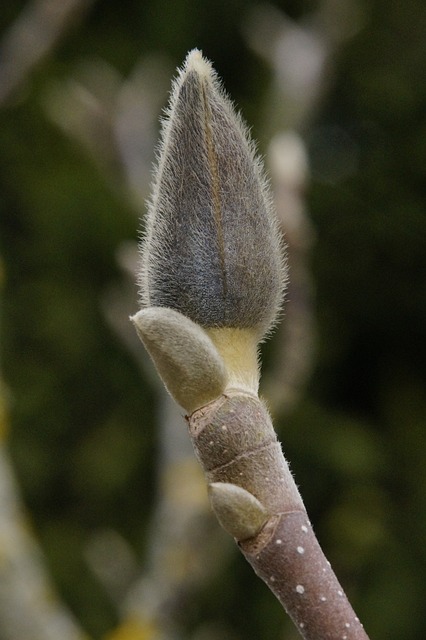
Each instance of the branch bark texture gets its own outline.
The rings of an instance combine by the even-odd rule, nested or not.
[[[197,456],[205,471],[207,480],[215,488],[220,482],[241,487],[257,498],[269,515],[253,536],[246,538],[242,530],[238,543],[240,549],[259,577],[263,579],[290,615],[305,640],[366,640],[367,636],[358,618],[355,614],[317,540],[268,414],[261,402],[257,398],[238,395],[225,395],[194,413],[189,419],[189,429]],[[238,527],[239,513],[227,513],[228,506],[222,494],[216,497],[213,489],[212,505],[220,521],[234,533],[233,527]]]
[[[173,87],[168,117],[164,125],[157,170],[142,249],[140,281],[142,309],[132,320],[168,391],[188,413],[188,425],[195,452],[205,472],[211,504],[222,526],[235,538],[242,553],[288,611],[304,640],[368,640],[366,635],[318,543],[266,409],[257,396],[259,377],[257,346],[275,323],[286,281],[285,261],[282,257],[282,244],[264,177],[245,128],[222,89],[214,71],[198,50],[190,53]]]

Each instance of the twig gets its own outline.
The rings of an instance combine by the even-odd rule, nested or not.
[[[262,172],[245,128],[222,89],[210,64],[195,50],[190,53],[174,87],[162,141],[142,254],[140,282],[143,308],[133,319],[137,330],[169,392],[188,413],[189,432],[198,458],[205,472],[212,506],[223,527],[236,539],[243,554],[285,607],[305,640],[368,640],[316,539],[268,415],[257,396],[259,377],[256,346],[275,323],[286,279],[278,229]]]
[[[306,640],[340,639],[345,640],[361,640],[367,637],[315,536],[302,501],[283,455],[268,414],[258,399],[228,393],[216,401],[194,413],[189,419],[190,432],[197,455],[205,471],[209,486],[212,505],[221,524],[237,539],[240,549],[255,571],[266,583],[282,604]]]

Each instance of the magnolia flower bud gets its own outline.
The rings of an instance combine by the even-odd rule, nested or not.
[[[285,280],[280,237],[263,173],[244,125],[225,94],[211,65],[197,49],[189,53],[173,87],[169,108],[164,123],[157,167],[142,248],[141,272],[139,280],[143,306],[169,307],[178,311],[203,327],[250,329],[257,342],[273,324],[281,304]]]

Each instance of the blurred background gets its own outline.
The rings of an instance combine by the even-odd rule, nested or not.
[[[426,435],[426,5],[420,0],[291,0],[270,2],[234,0],[3,0],[0,12],[0,273],[1,288],[0,487],[0,640],[168,640],[294,640],[298,637],[290,621],[210,515],[202,479],[188,442],[182,412],[167,399],[127,319],[138,308],[135,285],[136,243],[143,219],[161,113],[167,101],[170,81],[190,48],[197,47],[211,60],[248,124],[266,161],[281,223],[288,242],[291,282],[281,327],[263,348],[263,392],[321,544],[373,640],[420,640],[426,638]]]

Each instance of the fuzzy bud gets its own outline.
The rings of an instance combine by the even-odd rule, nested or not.
[[[139,336],[150,355],[166,387],[175,400],[190,413],[215,399],[222,394],[227,383],[227,375],[224,363],[211,340],[202,328],[181,314],[171,309],[153,307],[141,311],[131,318]]]
[[[203,327],[248,329],[256,335],[256,343],[274,323],[281,303],[285,280],[280,236],[265,179],[245,126],[225,94],[213,68],[197,49],[188,54],[183,67],[174,83],[169,108],[163,126],[158,162],[142,248],[141,271],[139,281],[143,306],[169,307],[188,317]]]
[[[211,505],[219,521],[224,529],[238,540],[243,541],[251,538],[258,534],[269,518],[267,511],[258,499],[248,491],[232,483],[210,483],[208,488]]]

